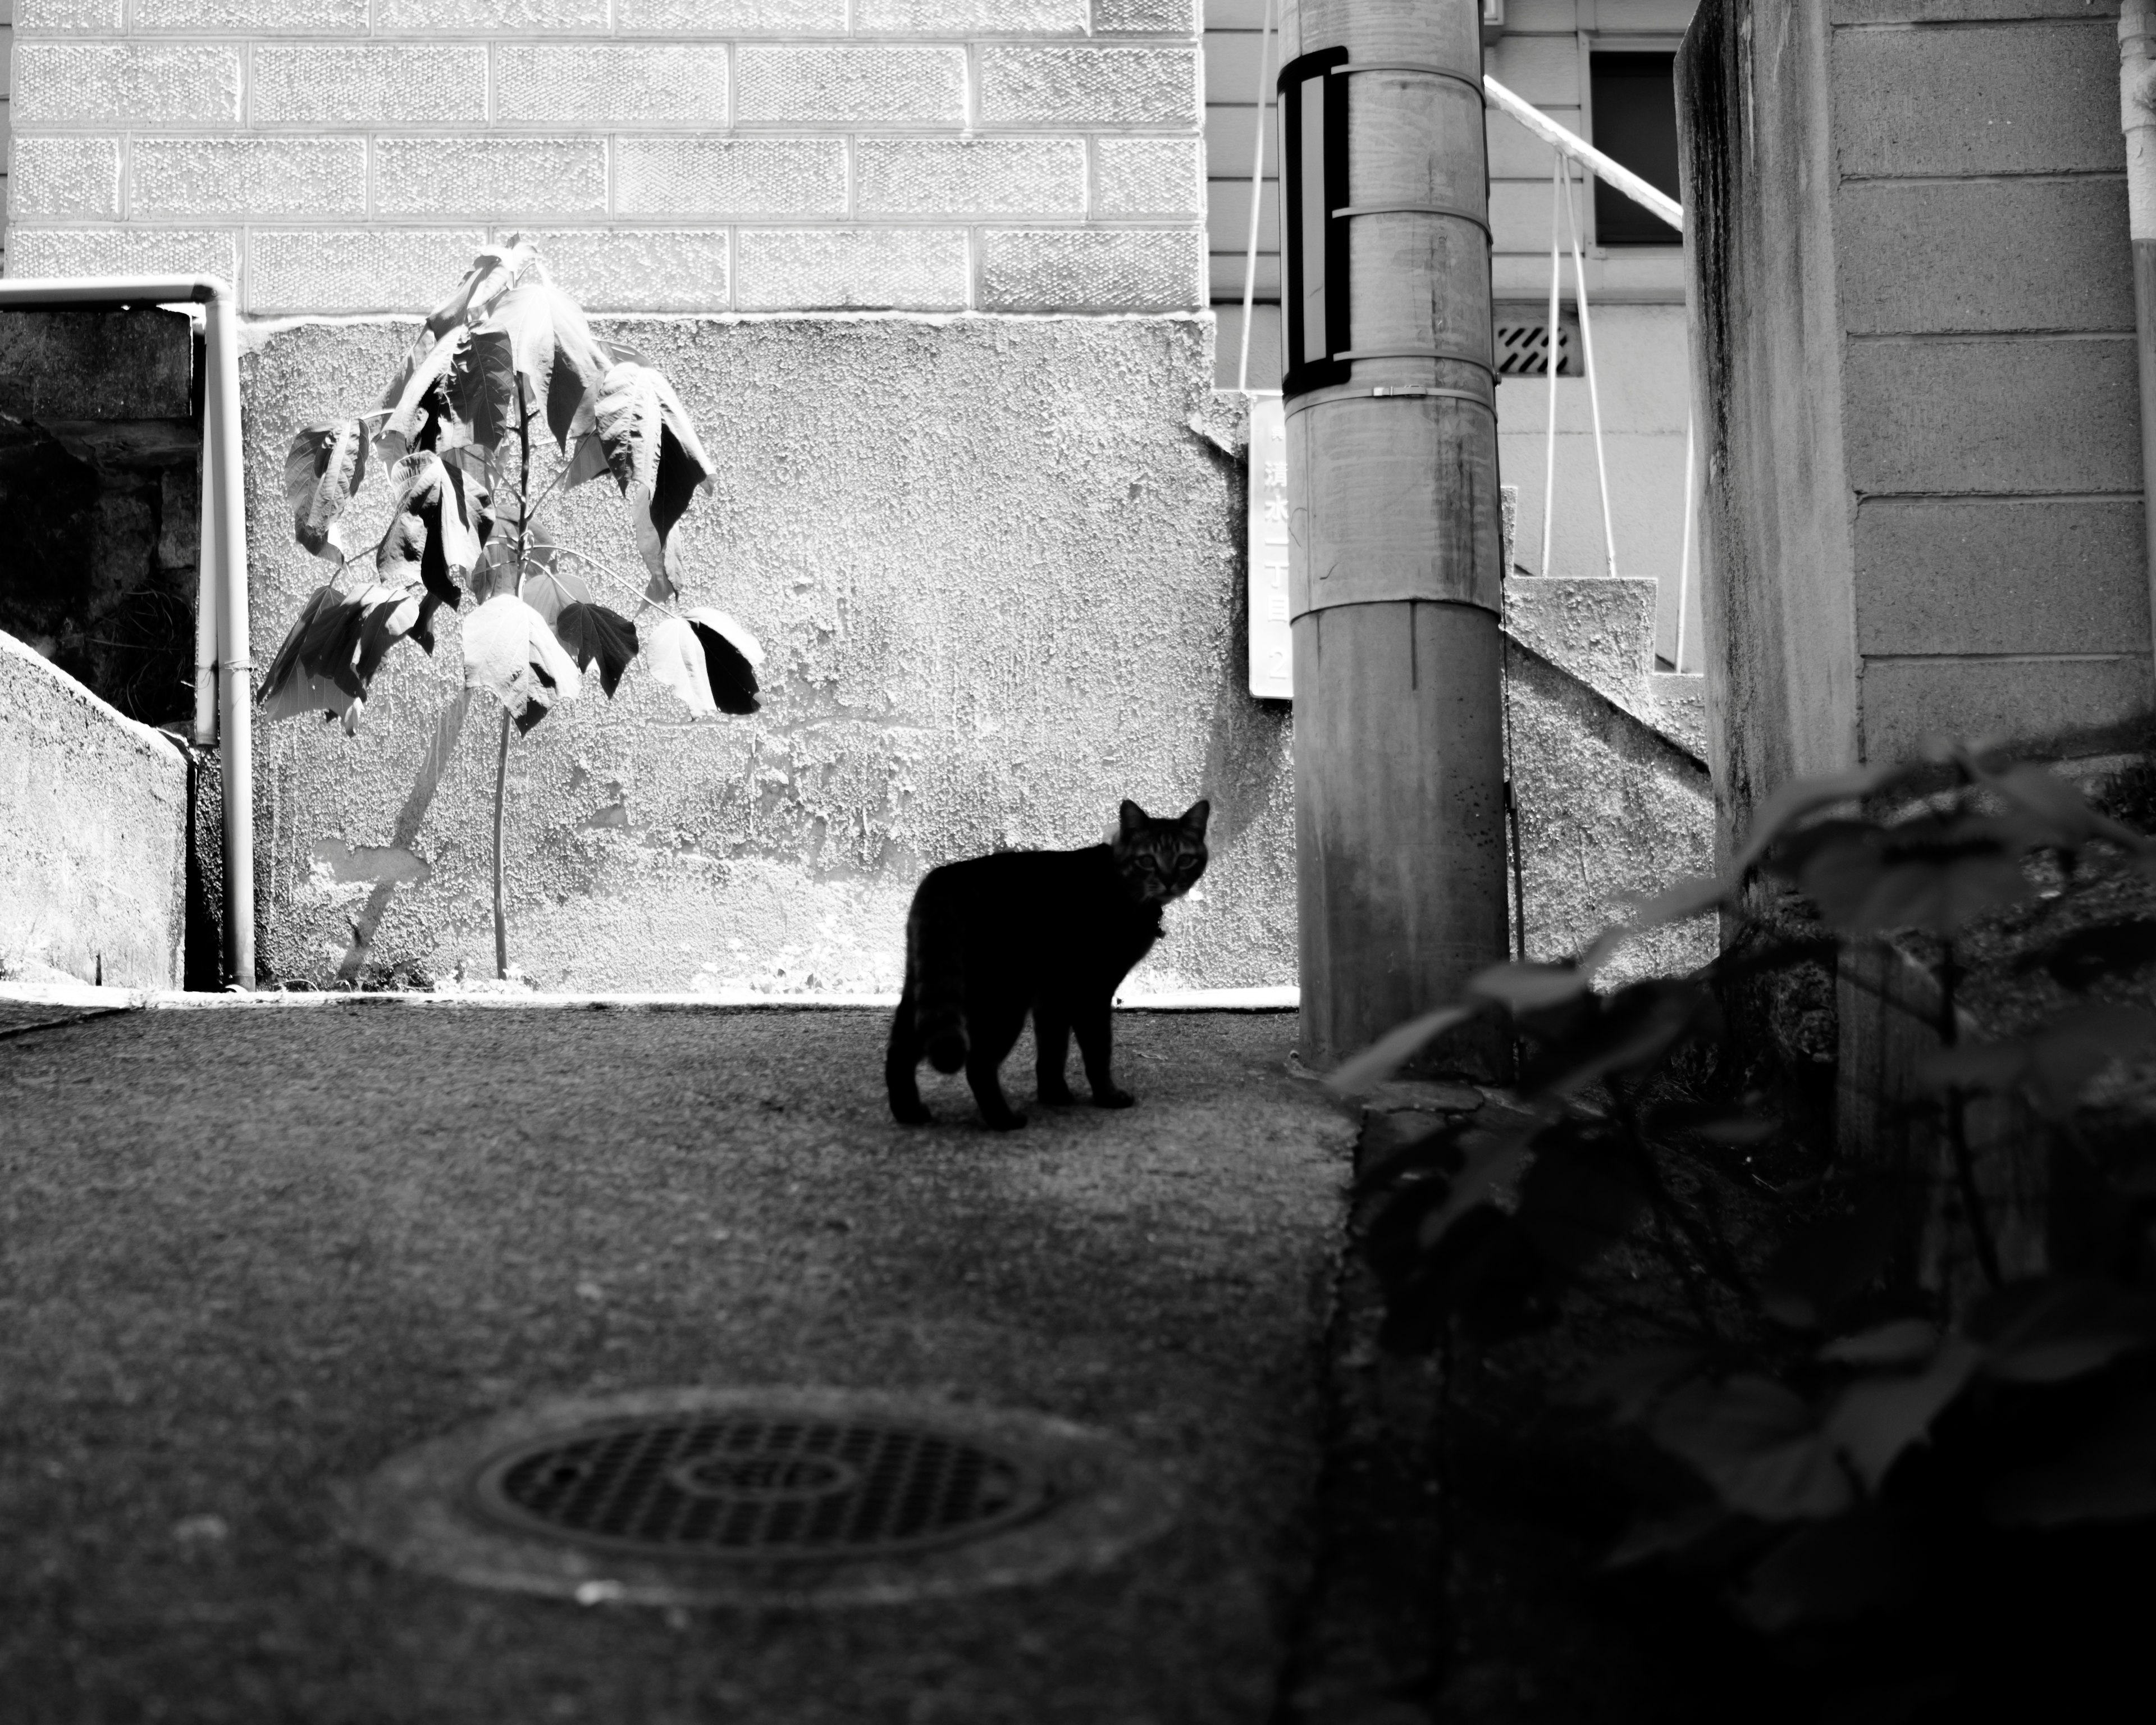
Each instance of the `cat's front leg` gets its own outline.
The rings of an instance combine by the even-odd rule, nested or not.
[[[1087,1004],[1073,1014],[1073,1024],[1093,1099],[1097,1106],[1110,1108],[1130,1107],[1136,1101],[1135,1096],[1116,1086],[1111,1076],[1111,1001],[1104,999],[1096,1006]]]

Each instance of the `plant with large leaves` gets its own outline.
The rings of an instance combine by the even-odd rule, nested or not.
[[[724,612],[682,603],[678,522],[714,469],[674,388],[640,353],[595,335],[575,300],[551,281],[531,244],[514,236],[480,254],[455,290],[429,316],[377,408],[300,429],[289,445],[285,486],[298,543],[336,570],[301,608],[262,680],[258,698],[268,719],[321,711],[356,732],[375,675],[396,643],[408,639],[432,655],[437,613],[477,602],[461,625],[465,689],[439,734],[452,741],[472,692],[490,696],[502,708],[494,794],[492,889],[497,973],[509,972],[501,835],[511,729],[526,734],[560,704],[578,698],[590,669],[609,700],[636,663],[698,717],[756,711],[761,650],[754,637]],[[639,579],[560,544],[540,514],[548,501],[602,475],[613,478],[627,505],[643,567],[635,618],[594,598],[593,579],[637,590]],[[391,511],[379,533],[360,531],[354,506],[373,465],[385,472]],[[433,750],[414,798],[422,812],[443,763]]]
[[[1722,1576],[1742,1615],[1770,1633],[1909,1609],[1955,1563],[2036,1533],[2156,1522],[2156,1138],[2092,1109],[2090,1086],[2156,1055],[2156,1018],[2133,982],[2156,960],[2156,919],[2125,915],[2156,875],[2156,842],[2097,811],[2065,778],[1946,744],[1923,760],[1795,783],[1763,804],[1729,872],[1665,892],[1567,963],[1503,963],[1471,979],[1462,1000],[1401,1026],[1332,1076],[1342,1092],[1362,1094],[1446,1032],[1485,1014],[1503,1019],[1523,1054],[1518,1085],[1495,1127],[1467,1116],[1397,1147],[1361,1176],[1371,1206],[1364,1246],[1386,1298],[1383,1342],[1402,1353],[1483,1348],[1556,1322],[1568,1303],[1627,1312],[1668,1333],[1599,1365],[1569,1398],[1609,1411],[1692,1476],[1693,1500],[1645,1518],[1610,1557],[1613,1568],[1656,1562]],[[1923,1163],[1907,1146],[1852,1163],[1753,1086],[1726,1009],[1760,978],[1884,949],[1923,978],[1892,1034],[1930,1046],[1912,1071],[1930,1092],[1902,1111],[1922,1125]],[[2024,932],[2020,973],[2045,973],[2062,994],[2023,1035],[1975,1042],[1963,1003],[1969,951],[2006,916]],[[1714,908],[1747,932],[1703,973],[1598,991],[1595,973],[1641,930]],[[2007,1260],[1987,1158],[2041,1164],[2046,1186],[2037,1262]],[[1974,1274],[1924,1271],[1911,1245],[1926,1234],[1964,1241]],[[1813,907],[1802,936],[1766,919],[1763,874]],[[1659,1260],[1671,1297],[1640,1308],[1639,1266]],[[1757,1176],[1754,1153],[1796,1171],[1779,1187]],[[1722,1224],[1731,1204],[1753,1218],[1741,1236]],[[1717,1092],[1697,1075],[1720,1071],[1739,1081]]]

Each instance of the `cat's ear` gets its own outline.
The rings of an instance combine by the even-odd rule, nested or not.
[[[1123,837],[1128,838],[1142,829],[1148,819],[1142,809],[1133,801],[1127,798],[1122,801],[1120,807],[1120,829]]]
[[[1209,799],[1200,798],[1181,818],[1181,825],[1194,836],[1202,839],[1204,834],[1209,816]]]

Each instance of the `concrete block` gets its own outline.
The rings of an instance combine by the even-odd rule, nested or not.
[[[1096,33],[1157,33],[1196,34],[1201,28],[1199,0],[1093,0],[1093,28]]]
[[[2089,179],[1904,183],[1868,182],[1843,186],[1837,195],[1835,248],[1840,300],[1845,326],[1854,334],[2034,330],[2128,330],[2134,326],[2133,268],[2123,181]]]
[[[788,45],[745,47],[737,50],[738,118],[741,123],[933,123],[957,126],[964,117],[965,52],[962,48],[887,46],[834,47]]]
[[[231,281],[238,279],[238,230],[189,230],[153,228],[36,228],[11,221],[7,232],[6,270],[9,277],[45,277],[165,274],[214,274]]]
[[[1195,215],[1207,211],[1203,144],[1193,139],[1103,138],[1095,144],[1094,213],[1101,216]]]
[[[985,311],[1162,311],[1197,308],[1205,304],[1204,235],[1198,231],[1177,229],[987,231],[982,236],[979,308]]]
[[[1294,978],[1293,803],[1286,711],[1250,701],[1243,682],[1242,593],[1233,567],[1244,501],[1188,419],[1210,388],[1211,319],[1208,318],[710,318],[610,321],[604,331],[644,351],[680,389],[720,473],[680,523],[689,603],[717,603],[757,633],[768,655],[762,713],[691,727],[671,697],[634,669],[612,702],[591,695],[511,744],[508,860],[510,956],[546,988],[895,988],[907,897],[925,867],[995,845],[1081,845],[1105,834],[1121,796],[1174,809],[1213,796],[1212,865],[1137,978],[1147,988],[1272,986]],[[387,845],[440,708],[461,677],[453,619],[436,657],[393,653],[357,738],[306,722],[258,729],[264,961],[275,975],[329,978],[371,889],[314,871],[316,844]],[[256,511],[252,600],[259,630],[274,639],[321,577],[280,520],[283,429],[325,417],[378,388],[411,338],[408,324],[304,322],[269,333],[249,371],[249,495]],[[476,709],[412,846],[432,870],[425,882],[397,886],[365,960],[371,969],[407,960],[432,974],[492,965],[486,860],[495,732]],[[617,564],[634,559],[619,497],[603,482],[566,498],[557,526],[569,547]]]
[[[616,0],[616,28],[622,34],[745,36],[803,33],[845,34],[847,0]]]
[[[13,636],[0,633],[0,805],[8,814],[0,824],[0,964],[44,965],[110,986],[171,988],[181,986],[184,967],[187,774],[184,755],[169,738],[120,714]]]
[[[1980,738],[2004,743],[2038,742],[2081,730],[2111,726],[2148,711],[2152,705],[2151,660],[2146,654],[2096,657],[1868,659],[1863,664],[1860,688],[1861,747],[1867,762],[1906,758],[1928,735]]]
[[[367,213],[366,144],[361,137],[136,138],[131,146],[130,182],[132,213],[138,216],[212,214],[364,217]]]
[[[979,49],[979,118],[986,125],[1127,126],[1197,128],[1200,118],[1199,55],[1194,49],[1141,47],[1042,47],[988,44]]]
[[[736,305],[742,311],[811,309],[963,309],[968,300],[968,244],[964,230],[916,228],[838,228],[792,230],[744,228],[737,233]]]
[[[839,139],[651,138],[629,136],[615,141],[615,212],[626,214],[679,215],[840,215],[845,210],[846,178],[844,146]]]
[[[357,125],[467,122],[483,125],[486,118],[486,50],[480,46],[448,46],[340,48],[262,46],[254,51],[251,97],[252,119],[258,124],[311,122]]]
[[[1656,728],[1702,762],[1707,760],[1706,677],[1702,674],[1655,671],[1649,674],[1649,695]]]
[[[1861,340],[1849,342],[1844,363],[1845,444],[1849,483],[1857,493],[2139,492],[2142,485],[2137,351],[2132,337],[1994,337],[1920,341]]]
[[[1857,177],[2123,171],[2124,149],[2118,115],[2118,63],[2114,21],[2106,17],[2020,23],[1979,24],[1951,30],[1839,31],[1833,38],[1835,132],[1840,173]]]
[[[529,232],[554,280],[591,313],[639,311],[711,312],[726,311],[731,305],[728,237],[725,230],[571,230]]]
[[[122,29],[122,0],[16,0],[13,10],[13,28],[18,37],[55,35],[121,35]]]
[[[721,46],[606,46],[586,44],[572,47],[500,46],[495,49],[495,119],[504,125],[542,124],[555,129],[588,126],[611,127],[688,124],[722,127],[726,123],[727,51]]]
[[[119,217],[120,205],[121,142],[117,138],[38,136],[14,137],[8,164],[7,205],[11,216]]]
[[[452,288],[486,242],[483,230],[283,230],[256,228],[250,234],[248,311],[257,315],[285,313],[424,312]]]
[[[856,0],[855,30],[861,34],[914,34],[953,37],[986,33],[1000,36],[1037,33],[1082,35],[1086,32],[1088,0]]]
[[[607,0],[375,0],[377,32],[382,34],[448,33],[467,36],[561,33],[607,33]]]
[[[2043,18],[2088,18],[2117,13],[2115,0],[1830,0],[1828,16],[1834,24],[1959,23],[1992,20],[2023,20]]]
[[[368,27],[368,0],[132,0],[131,32],[136,35],[192,33],[268,36],[366,35]]]
[[[444,216],[530,213],[553,216],[605,213],[607,194],[603,139],[517,137],[381,137],[374,141],[374,206],[377,214],[393,216]]]
[[[861,138],[855,145],[856,208],[864,217],[885,214],[1021,214],[1082,216],[1086,210],[1086,145],[1079,139],[984,139]]]
[[[130,420],[186,418],[192,412],[192,340],[187,320],[179,314],[145,315],[110,311],[13,311],[0,320],[0,414],[13,419]]]
[[[1855,585],[1858,650],[1873,655],[1965,654],[2095,654],[2146,650],[2151,634],[2142,500],[2133,497],[2105,501],[1869,499],[1856,510]]]
[[[197,122],[234,124],[239,119],[240,70],[239,49],[230,45],[135,46],[21,42],[13,48],[11,124],[15,127],[110,121],[143,125]]]

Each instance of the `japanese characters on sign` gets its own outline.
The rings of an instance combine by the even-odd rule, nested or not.
[[[1278,396],[1252,398],[1250,456],[1250,512],[1248,546],[1250,686],[1255,697],[1290,701],[1293,691],[1288,578],[1289,522],[1284,401]]]

